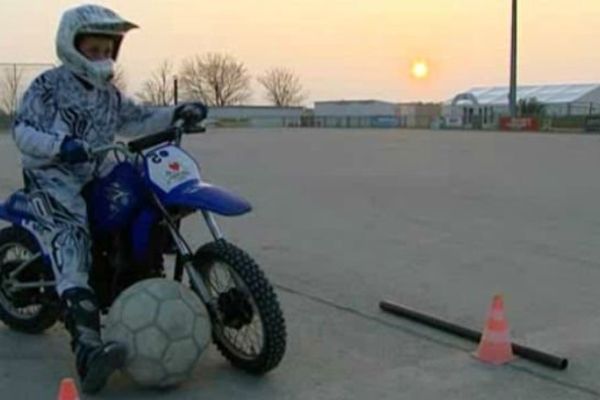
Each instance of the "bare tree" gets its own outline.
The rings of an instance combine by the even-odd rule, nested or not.
[[[302,104],[305,100],[307,96],[301,84],[298,76],[292,71],[286,68],[274,68],[267,71],[261,76],[256,79],[262,85],[265,90],[265,98],[275,105],[281,107],[297,106]]]
[[[173,68],[171,62],[167,60],[164,60],[156,71],[152,73],[151,77],[143,83],[141,91],[137,93],[137,96],[143,103],[160,106],[164,106],[171,105],[174,100],[173,73]]]
[[[116,64],[115,66],[114,75],[111,81],[113,85],[119,89],[119,91],[124,92],[127,90],[127,83],[126,74],[124,69],[121,64]]]
[[[20,88],[23,75],[23,70],[16,65],[5,68],[0,78],[0,109],[6,113],[11,118],[13,117],[17,110],[19,99]]]
[[[247,100],[251,97],[250,82],[250,76],[244,64],[238,61],[230,55],[217,53],[209,53],[190,59],[184,62],[180,75],[181,79],[182,93],[187,100],[200,100],[211,106],[224,106],[240,104]]]

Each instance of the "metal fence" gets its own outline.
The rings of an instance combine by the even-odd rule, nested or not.
[[[572,103],[558,104],[551,104],[545,105],[545,111],[548,116],[560,117],[569,116],[581,116],[596,115],[600,114],[600,103],[594,102],[570,102]]]

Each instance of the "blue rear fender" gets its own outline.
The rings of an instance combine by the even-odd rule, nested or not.
[[[9,222],[14,223],[18,223],[19,221],[13,216],[9,214],[6,210],[6,208],[5,203],[0,203],[0,220],[8,221]]]
[[[26,195],[23,191],[18,191],[13,194],[4,202],[0,202],[0,219],[9,222],[14,226],[18,226],[27,231],[34,237],[38,244],[38,246],[44,255],[44,262],[50,265],[50,260],[48,250],[43,244],[44,242],[43,237],[46,231],[44,227],[39,223],[37,221]]]
[[[35,219],[30,209],[30,205],[24,192],[20,190],[11,195],[5,202],[0,203],[0,220],[4,220],[11,223],[20,225],[24,220],[31,219]]]
[[[195,179],[184,183],[178,186],[162,197],[163,203],[167,206],[181,206],[189,208],[209,211],[220,215],[229,216],[237,216],[245,214],[252,210],[252,206],[248,201],[224,188],[203,182]]]

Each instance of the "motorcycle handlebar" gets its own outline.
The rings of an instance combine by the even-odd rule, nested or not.
[[[162,143],[178,139],[183,134],[193,134],[202,133],[207,130],[201,126],[189,127],[185,127],[180,124],[176,124],[175,126],[163,131],[136,139],[128,142],[128,147],[131,152],[139,152]]]
[[[126,155],[130,155],[131,153],[128,149],[126,145],[122,143],[115,143],[117,144],[113,144],[102,146],[100,146],[91,150],[90,153],[93,156],[97,156],[101,155],[110,151],[116,151],[122,153]]]
[[[128,142],[128,149],[133,152],[140,152],[148,148],[152,147],[161,143],[174,140],[177,136],[179,128],[170,128],[164,131],[139,138]]]
[[[116,151],[128,155],[132,153],[138,153],[144,150],[162,143],[175,140],[180,134],[196,134],[203,133],[207,130],[203,127],[196,127],[189,129],[185,129],[180,126],[175,126],[163,131],[132,140],[126,144],[120,143],[112,144],[95,148],[90,151],[90,155],[97,156],[112,151]]]

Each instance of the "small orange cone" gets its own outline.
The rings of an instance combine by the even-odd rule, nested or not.
[[[61,380],[58,396],[58,400],[80,400],[80,399],[75,382],[72,378],[65,378]]]
[[[485,328],[475,356],[482,361],[493,364],[498,365],[506,363],[514,359],[510,337],[508,323],[505,317],[503,297],[499,295],[494,296],[491,308],[489,312]]]

